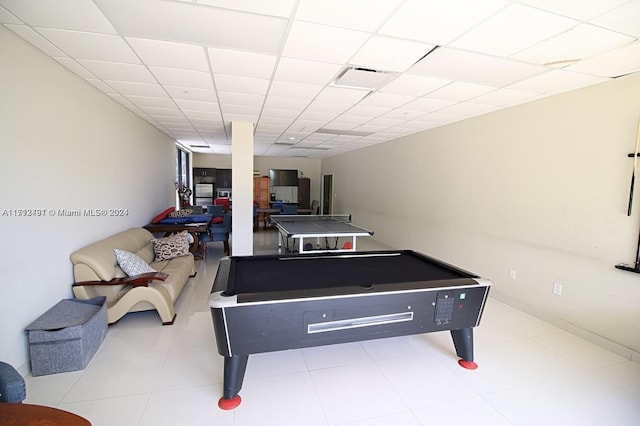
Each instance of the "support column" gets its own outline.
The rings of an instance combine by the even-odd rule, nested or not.
[[[253,160],[254,154],[253,123],[245,122],[231,122],[232,149],[232,220],[231,249],[232,255],[253,255]]]

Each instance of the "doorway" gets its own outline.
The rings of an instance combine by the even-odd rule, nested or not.
[[[332,214],[333,209],[332,205],[333,193],[333,175],[329,174],[327,175],[323,175],[323,186],[322,209],[322,214]]]

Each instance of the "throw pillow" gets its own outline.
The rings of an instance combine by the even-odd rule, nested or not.
[[[157,272],[157,271],[150,267],[143,259],[136,255],[127,251],[122,250],[118,249],[114,249],[114,250],[118,264],[123,271],[129,276],[134,276],[139,275],[144,273]]]
[[[182,209],[170,212],[169,217],[172,218],[178,218],[190,216],[192,212],[192,210],[187,208]]]
[[[175,234],[167,237],[156,239],[152,239],[155,257],[155,261],[169,260],[173,258],[183,256],[189,254],[189,244],[188,239],[186,236],[187,232],[183,230],[183,233]]]

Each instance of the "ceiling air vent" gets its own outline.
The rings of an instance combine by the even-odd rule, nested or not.
[[[346,67],[331,84],[332,86],[366,90],[374,90],[382,86],[388,79],[397,73],[394,73],[358,67]]]

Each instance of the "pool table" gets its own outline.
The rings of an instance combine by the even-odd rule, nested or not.
[[[473,328],[479,324],[488,295],[491,282],[476,275],[412,250],[385,250],[364,252],[285,255],[233,256],[221,259],[209,300],[218,353],[224,357],[224,374],[223,395],[218,404],[221,409],[233,409],[241,403],[239,393],[250,354],[431,332],[449,330],[462,367],[473,369],[477,367],[473,360]]]

